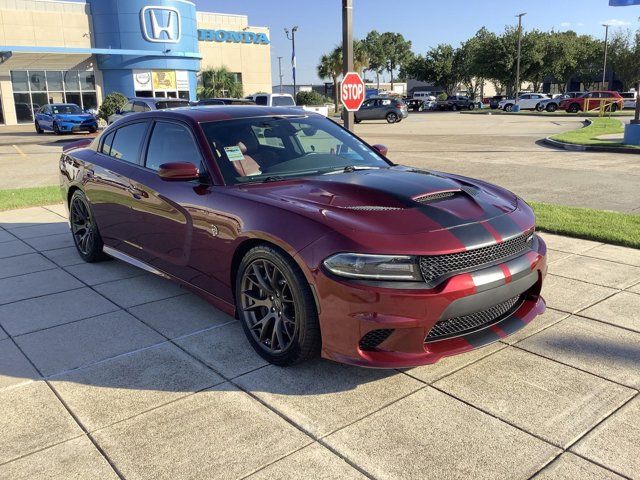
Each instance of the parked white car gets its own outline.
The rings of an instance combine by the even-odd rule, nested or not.
[[[258,93],[245,97],[246,98],[253,101],[256,105],[276,107],[297,107],[293,96],[289,94],[271,93]],[[299,108],[303,110],[321,114],[326,117],[328,116],[328,107],[324,106],[300,106]]]
[[[427,92],[421,91],[419,92],[414,92],[412,98],[412,99],[423,100],[425,103],[430,102],[436,102],[436,98],[431,92]]]
[[[519,98],[517,104],[521,110],[535,110],[538,106],[539,103],[545,99],[549,98],[546,94],[540,93],[523,93]],[[503,100],[499,102],[498,107],[503,110],[508,112],[512,111],[514,105],[516,105],[516,102],[514,98],[509,98]]]
[[[629,92],[623,92],[619,94],[624,98],[624,106],[623,108],[635,109],[636,107],[636,103],[637,93],[633,91]]]

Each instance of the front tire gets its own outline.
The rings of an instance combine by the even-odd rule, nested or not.
[[[546,110],[547,112],[552,113],[556,111],[558,107],[555,103],[551,103],[546,106]]]
[[[455,104],[454,103],[451,107],[451,110],[455,112],[456,111],[458,110],[458,106]]]
[[[320,328],[315,302],[309,284],[297,265],[285,254],[278,249],[262,244],[250,250],[241,261],[236,280],[236,308],[245,333],[251,345],[260,356],[272,364],[280,366],[288,366],[319,356],[321,344]]]
[[[103,241],[97,227],[90,204],[84,193],[80,190],[76,190],[73,195],[69,204],[69,217],[73,239],[79,255],[85,262],[92,263],[104,260],[106,256],[103,252]]]
[[[470,103],[468,106],[468,110],[471,111],[475,109],[475,105],[474,103]]]
[[[53,131],[56,135],[60,135],[61,133],[61,132],[57,123],[55,121],[53,124]]]
[[[610,112],[613,113],[617,111],[618,109],[618,105],[614,103],[615,104],[611,104],[610,108]]]
[[[398,116],[394,112],[390,112],[385,116],[386,120],[389,124],[396,123],[397,119],[398,121]]]
[[[535,108],[536,111],[538,112],[542,112],[546,109],[545,108],[541,103],[538,103]]]
[[[580,105],[576,103],[572,103],[567,109],[567,112],[570,113],[578,113],[580,110]]]
[[[506,106],[505,104],[504,111],[507,112],[512,112],[513,108],[513,104],[507,104]]]

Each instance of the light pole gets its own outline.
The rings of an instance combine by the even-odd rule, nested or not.
[[[283,89],[283,78],[281,64],[282,56],[278,56],[279,77],[279,93],[282,93]]]
[[[342,44],[343,62],[343,80],[347,73],[353,70],[353,36],[352,13],[352,0],[342,0],[342,18],[343,40]],[[353,130],[354,114],[343,107],[343,126],[348,130]]]
[[[527,13],[521,13],[517,15],[518,19],[518,35],[517,58],[516,84],[515,104],[517,105],[519,100],[520,78],[520,70],[521,50],[522,28],[522,17]]]
[[[605,28],[605,34],[604,55],[604,62],[602,80],[602,87],[600,88],[605,89],[604,85],[606,78],[607,57],[608,49],[608,35],[609,25],[607,24],[602,24]]]
[[[298,26],[294,26],[291,30],[291,32],[286,28],[284,30],[287,37],[292,43],[292,51],[291,62],[292,66],[293,88],[293,96],[295,100],[296,94],[296,67],[295,44],[295,34],[298,29]],[[290,34],[291,33],[291,37]]]

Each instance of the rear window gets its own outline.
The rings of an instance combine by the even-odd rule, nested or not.
[[[295,102],[294,102],[292,97],[286,96],[282,96],[284,97],[272,97],[272,105],[275,106],[295,106]]]
[[[623,98],[630,99],[634,99],[636,98],[636,94],[633,92],[626,92],[620,94]]]
[[[184,107],[189,106],[189,102],[185,101],[162,101],[156,103],[156,108],[159,110],[167,109],[169,108],[173,108]]]
[[[258,105],[267,105],[267,97],[264,95],[260,95],[255,98],[255,103]]]
[[[147,122],[141,122],[124,126],[117,129],[111,147],[109,155],[115,158],[123,160],[132,163],[138,163],[139,155],[139,151],[147,129]]]

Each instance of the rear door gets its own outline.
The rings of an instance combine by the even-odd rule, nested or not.
[[[136,256],[136,251],[131,245],[130,238],[131,234],[137,227],[137,220],[131,208],[134,196],[129,178],[133,170],[133,166],[138,164],[142,145],[149,125],[147,121],[130,122],[108,132],[101,141],[96,152],[93,157],[93,164],[87,166],[85,192],[91,202],[100,232],[106,245],[117,249],[131,255]]]
[[[47,130],[52,130],[53,126],[53,118],[52,114],[51,107],[47,105],[41,108],[36,114],[36,118],[41,128]]]
[[[131,243],[140,251],[141,259],[147,263],[159,269],[191,283],[198,283],[198,278],[202,275],[198,269],[198,265],[192,265],[191,256],[195,236],[201,235],[208,239],[212,237],[211,226],[200,221],[200,232],[194,231],[194,219],[193,212],[199,212],[197,219],[203,212],[197,207],[209,190],[206,184],[207,174],[203,156],[189,126],[177,121],[162,120],[154,122],[143,153],[143,162],[131,174],[131,187],[137,194],[134,198],[132,206],[139,223],[130,239]],[[203,177],[203,181],[167,181],[160,178],[158,171],[161,165],[169,162],[190,162],[197,166]]]

